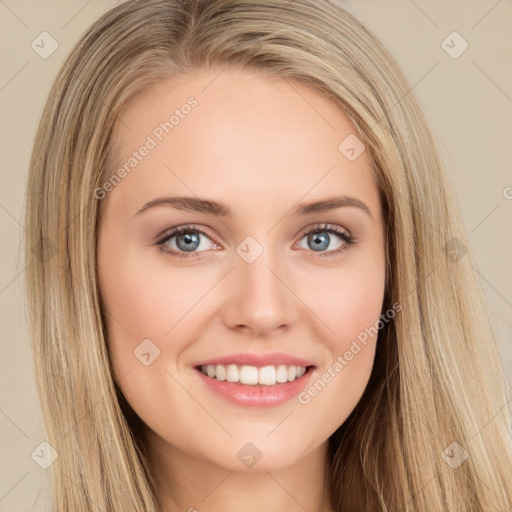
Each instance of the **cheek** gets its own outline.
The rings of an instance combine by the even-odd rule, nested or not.
[[[346,346],[361,333],[378,322],[383,303],[385,283],[385,270],[384,257],[368,259],[355,257],[351,261],[341,265],[336,269],[330,269],[322,274],[308,277],[308,280],[302,283],[304,297],[308,297],[308,305],[322,322],[325,328],[325,335],[321,337],[330,347],[333,353],[346,350]]]
[[[174,372],[180,365],[182,356],[191,340],[200,338],[204,320],[208,317],[204,307],[208,308],[208,296],[218,277],[218,272],[199,265],[179,269],[176,263],[170,263],[165,255],[156,254],[154,247],[143,250],[125,247],[123,251],[116,251],[114,243],[104,247],[105,258],[100,260],[99,271],[108,338],[108,348],[115,374],[120,379],[130,371],[130,377],[123,381],[123,386],[130,386],[129,382],[137,382],[134,389],[125,389],[131,400],[144,399],[144,393],[151,393],[151,379],[157,379],[157,371],[168,377],[164,369]],[[152,362],[146,367],[136,355],[148,353]]]
[[[384,292],[384,278],[372,271],[362,272],[353,271],[341,273],[339,279],[333,278],[329,288],[328,296],[321,302],[319,310],[330,328],[334,344],[342,348],[346,342],[355,338],[365,329],[375,324],[381,312]]]
[[[315,337],[322,340],[323,349],[327,348],[328,356],[314,381],[298,398],[300,403],[310,407],[334,411],[331,404],[337,404],[336,413],[331,417],[332,425],[339,425],[343,422],[358,403],[368,382],[374,362],[376,344],[385,288],[385,268],[384,257],[376,258],[377,251],[372,258],[353,260],[349,263],[322,275],[312,276],[302,283],[302,293],[308,306],[321,321],[316,324],[321,326]]]
[[[172,422],[172,418],[162,411],[169,409],[169,397],[173,397],[173,406],[183,411],[190,410],[197,415],[198,411],[190,407],[189,397],[165,370],[173,374],[181,353],[186,347],[189,338],[194,336],[194,326],[190,323],[195,307],[201,305],[201,299],[210,287],[203,273],[192,270],[185,272],[168,266],[147,263],[148,258],[143,252],[126,250],[116,254],[114,247],[105,247],[106,258],[100,261],[99,272],[108,338],[108,348],[114,371],[122,393],[139,416],[149,423]],[[150,353],[145,363],[144,358],[144,353]]]
[[[160,341],[172,337],[172,329],[178,329],[182,322],[187,323],[186,316],[199,302],[208,290],[208,281],[202,272],[191,270],[185,271],[160,265],[147,264],[142,254],[125,254],[113,265],[105,266],[100,274],[100,280],[104,304],[107,311],[106,320],[111,344],[117,344],[122,340],[124,346],[129,339],[131,343],[140,343],[143,339],[148,338]]]

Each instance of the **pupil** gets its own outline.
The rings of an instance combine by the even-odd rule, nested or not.
[[[177,237],[177,244],[180,249],[191,252],[190,251],[196,249],[199,242],[198,239],[198,234],[188,233],[181,235]],[[183,247],[180,243],[180,241],[185,241],[185,245]],[[194,247],[193,244],[197,244]]]
[[[320,247],[313,247],[314,250],[327,248],[329,243],[329,235],[326,233],[314,233],[309,236],[309,241],[311,241],[315,244],[319,244],[322,246]]]

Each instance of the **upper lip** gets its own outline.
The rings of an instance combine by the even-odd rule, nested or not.
[[[241,353],[223,356],[202,361],[196,365],[197,367],[209,365],[222,365],[235,364],[240,366],[247,365],[258,367],[285,365],[301,366],[304,367],[310,366],[314,366],[313,363],[305,359],[293,356],[285,353],[277,352],[272,353],[259,354],[257,353]]]

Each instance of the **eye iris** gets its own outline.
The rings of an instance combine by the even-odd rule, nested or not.
[[[199,233],[186,233],[176,236],[176,242],[177,246],[182,250],[190,252],[197,248],[199,244]],[[180,244],[181,240],[185,242],[185,245]]]
[[[176,244],[179,249],[186,252],[193,252],[200,244],[200,232],[194,231],[181,232],[173,236],[176,240]],[[329,246],[330,238],[328,231],[315,231],[308,234],[307,238],[309,247],[317,252],[325,250]]]
[[[321,247],[316,246],[312,246],[313,250],[321,250],[327,248],[329,244],[330,238],[328,234],[326,233],[318,232],[314,232],[316,233],[310,233],[308,236],[308,243],[321,244]]]

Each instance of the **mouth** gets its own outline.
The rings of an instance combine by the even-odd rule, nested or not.
[[[317,373],[318,367],[313,364],[313,360],[282,352],[269,352],[265,353],[246,352],[234,354],[225,355],[212,359],[197,361],[193,368],[202,383],[204,391],[208,394],[208,399],[218,397],[225,403],[230,403],[238,406],[262,408],[276,406],[292,400],[312,381]]]
[[[299,380],[306,374],[310,373],[316,366],[276,365],[259,366],[228,364],[226,365],[219,364],[215,365],[201,365],[194,367],[208,378],[213,380],[253,387],[261,387],[278,386]]]
[[[265,408],[277,406],[293,399],[311,382],[316,373],[316,366],[296,366],[292,365],[264,366],[256,366],[229,364],[225,365],[218,364],[214,365],[201,365],[194,368],[196,373],[205,386],[205,390],[213,397],[217,396],[226,403],[251,408]]]

